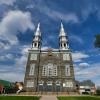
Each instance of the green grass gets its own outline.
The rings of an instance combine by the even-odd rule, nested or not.
[[[0,100],[39,100],[40,97],[30,96],[0,96]]]
[[[64,97],[58,97],[58,100],[100,100],[100,98],[99,97],[95,97],[85,96],[68,96]]]

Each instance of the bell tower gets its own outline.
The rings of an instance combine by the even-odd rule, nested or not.
[[[60,50],[68,50],[69,48],[68,39],[64,30],[64,28],[62,22],[61,22],[60,35],[59,33],[60,46]]]
[[[40,24],[39,22],[35,33],[35,34],[33,38],[32,45],[32,49],[39,50],[41,46],[41,33],[40,28]]]

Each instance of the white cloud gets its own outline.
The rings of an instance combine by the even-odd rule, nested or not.
[[[70,22],[73,23],[79,23],[79,20],[77,16],[75,15],[77,14],[71,13],[66,14],[52,10],[48,7],[44,6],[45,7],[39,7],[37,8],[38,10],[46,15],[51,18],[55,20],[59,20],[57,19],[62,20],[63,20],[68,23]]]
[[[12,60],[14,57],[12,54],[5,54],[0,56],[0,61]]]
[[[0,4],[11,5],[15,4],[13,3],[17,1],[15,0],[0,0]]]
[[[10,46],[7,42],[6,44],[0,41],[0,49],[5,50],[11,49],[10,48]]]
[[[2,56],[0,56],[0,61],[5,61],[5,59],[9,60],[8,59],[14,62],[14,64],[10,65],[1,65],[0,63],[0,79],[2,79],[10,81],[23,81],[24,79],[25,72],[25,68],[27,63],[28,54],[28,50],[30,46],[31,45],[23,45],[25,46],[21,46],[17,47],[21,50],[20,51],[16,52],[20,54],[20,56],[15,56],[15,54],[6,54]]]
[[[81,9],[82,22],[86,21],[89,17],[91,14],[95,14],[95,15],[100,22],[100,6],[98,6],[97,2],[94,1],[90,2],[87,1],[87,4],[84,5],[86,6]]]
[[[24,80],[24,74],[23,73],[13,72],[8,72],[4,73],[0,73],[0,79],[11,81],[11,82],[22,81]]]
[[[31,47],[31,45],[23,45],[21,49],[21,52],[23,55],[28,53],[28,51]]]
[[[79,38],[81,37],[74,35],[72,35],[69,37],[71,41],[75,43],[76,42],[81,44],[81,45],[85,43],[83,42],[82,38]]]
[[[27,55],[23,55],[19,58],[16,58],[15,60],[16,64],[15,62],[16,67],[20,67],[25,68],[26,66],[27,59]]]
[[[86,67],[82,69],[79,68],[81,67],[75,67],[75,73],[76,79],[81,80],[85,80],[89,79],[94,81],[96,85],[100,84],[100,77],[99,79],[100,75],[100,63],[95,63],[91,64],[87,65],[89,64],[84,64],[82,65],[86,65],[90,67]],[[96,82],[95,80],[96,78]]]
[[[11,81],[11,82],[22,81],[24,80],[25,71],[25,67],[21,66],[17,66],[16,64],[14,65],[0,65],[0,79]]]
[[[27,5],[26,8],[27,9],[32,9],[36,6],[33,4],[29,4],[31,5]]]
[[[47,46],[45,46],[40,49],[44,50],[48,50],[50,48]]]
[[[19,67],[25,68],[26,66],[28,55],[28,50],[30,49],[30,45],[25,45],[21,47],[21,52],[20,50],[21,56],[21,57],[16,58],[15,60],[15,64],[18,68]]]
[[[87,58],[90,56],[86,54],[81,52],[74,52],[76,53],[72,53],[72,55],[73,61],[78,62],[82,61],[82,59]]]
[[[82,68],[87,67],[91,66],[87,63],[81,63],[80,62],[79,67],[84,67]]]
[[[100,63],[96,64],[91,65],[91,67],[87,69],[81,70],[78,72],[76,72],[77,77],[86,78],[86,79],[89,78],[87,79],[93,78],[99,76],[100,76],[100,67],[99,69]]]
[[[11,45],[19,43],[18,42],[17,34],[19,34],[19,32],[23,33],[28,29],[29,29],[33,30],[34,28],[34,26],[31,20],[31,14],[28,12],[17,11],[19,10],[15,11],[9,11],[5,17],[4,17],[0,23],[0,38],[1,40],[5,40],[9,42]]]

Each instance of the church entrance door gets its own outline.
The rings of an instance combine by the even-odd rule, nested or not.
[[[43,89],[43,85],[39,85],[39,91],[41,91],[42,93]]]
[[[52,92],[52,85],[47,85],[47,92]]]
[[[61,92],[61,86],[60,85],[56,85],[56,92]]]

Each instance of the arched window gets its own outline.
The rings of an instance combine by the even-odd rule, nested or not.
[[[40,43],[39,42],[38,47],[40,47]]]
[[[32,76],[30,75],[34,75],[35,65],[36,64],[31,64],[30,67],[29,75]]]
[[[61,83],[61,81],[57,80],[56,83],[56,85],[60,85]]]
[[[66,76],[70,76],[70,65],[66,65],[65,68],[65,74]]]
[[[47,77],[53,76],[57,76],[57,66],[52,64],[53,63],[48,63],[48,64],[43,66],[42,72],[42,76],[49,76]]]
[[[64,47],[66,47],[66,43],[64,43]]]
[[[34,43],[35,48],[37,45],[37,43]]]
[[[62,43],[61,46],[62,48]]]

